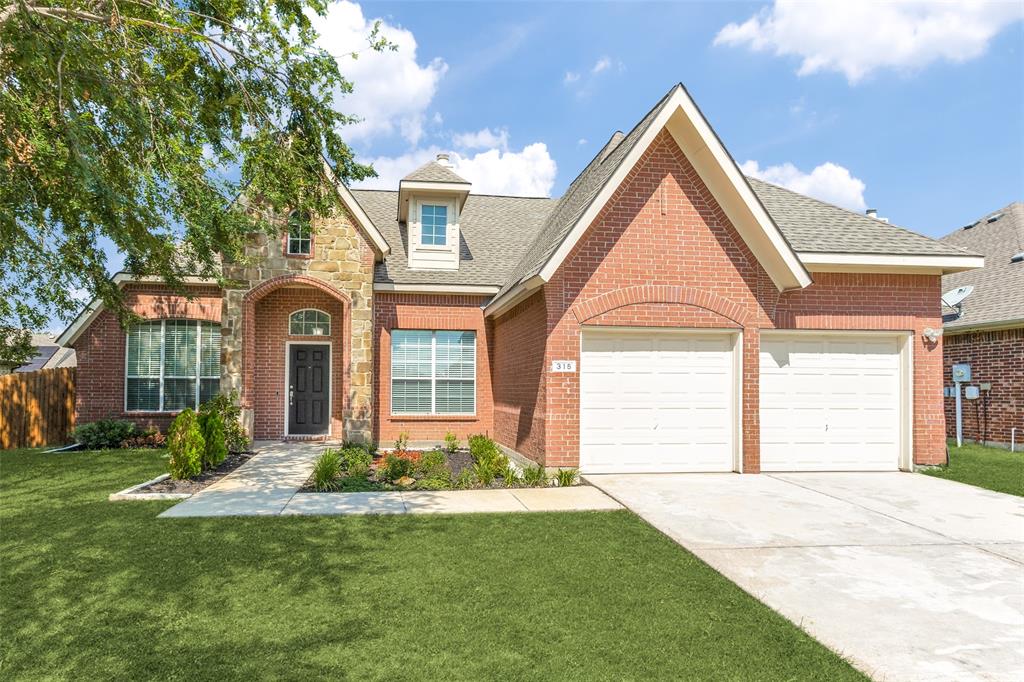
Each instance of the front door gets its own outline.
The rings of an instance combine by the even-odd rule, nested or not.
[[[330,390],[330,346],[325,344],[290,344],[289,348],[288,393],[288,421],[287,434],[292,435],[314,435],[325,434],[329,432]]]

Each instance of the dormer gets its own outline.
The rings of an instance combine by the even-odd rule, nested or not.
[[[470,191],[471,183],[457,175],[450,168],[447,154],[439,154],[436,159],[415,170],[400,181],[399,188],[398,221],[405,224],[408,242],[407,247],[410,269],[458,270],[460,248],[459,217]]]

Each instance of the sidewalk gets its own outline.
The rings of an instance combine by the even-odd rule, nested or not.
[[[298,493],[310,475],[315,461],[321,452],[332,444],[292,442],[263,442],[255,444],[256,455],[236,470],[216,483],[162,513],[160,518],[278,515],[338,515],[572,511],[621,509],[622,505],[593,486],[577,486],[562,488],[499,489],[448,491],[390,491],[351,493]]]

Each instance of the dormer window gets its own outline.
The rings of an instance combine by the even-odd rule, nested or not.
[[[445,246],[447,242],[448,209],[447,205],[423,204],[421,208],[421,244],[428,246]]]
[[[311,255],[312,235],[309,214],[304,212],[294,211],[289,215],[288,226],[288,231],[286,251],[288,255]]]

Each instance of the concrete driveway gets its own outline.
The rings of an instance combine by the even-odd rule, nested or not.
[[[1024,680],[1024,499],[917,474],[901,473],[608,475],[586,476],[589,480],[742,587],[877,680]]]

